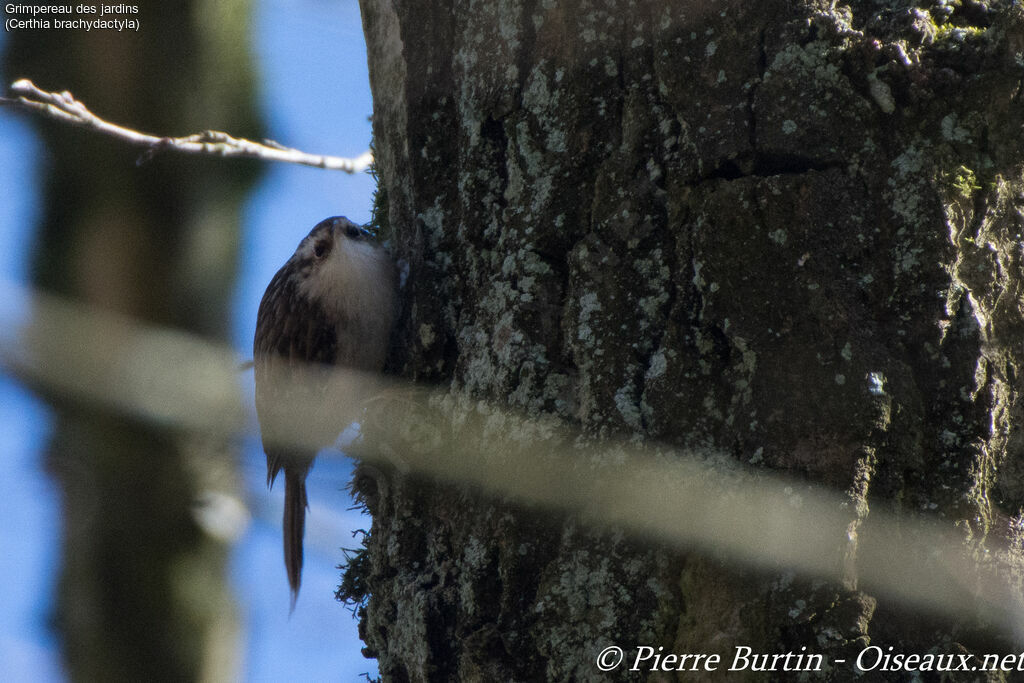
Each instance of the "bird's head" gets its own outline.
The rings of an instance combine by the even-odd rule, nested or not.
[[[356,303],[353,299],[365,299],[374,297],[374,290],[389,288],[389,284],[380,280],[392,275],[390,258],[382,247],[367,230],[344,217],[332,217],[319,222],[300,243],[290,260],[291,271],[298,275],[298,287],[301,294],[326,305],[345,301]]]

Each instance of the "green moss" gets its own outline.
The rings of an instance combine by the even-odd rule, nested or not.
[[[966,199],[970,199],[973,195],[975,191],[982,189],[977,180],[976,175],[973,170],[961,164],[955,171],[947,173],[945,179],[960,196]]]
[[[378,169],[375,161],[369,168],[369,173],[373,177],[375,184],[372,201],[370,222],[368,226],[380,241],[386,241],[392,238],[392,230],[388,218],[389,212],[387,192],[384,187],[379,181]],[[371,138],[370,150],[376,160],[377,154],[375,139]]]
[[[977,26],[961,26],[947,23],[940,25],[936,25],[935,39],[939,41],[947,39],[962,41],[968,38],[973,38],[978,36],[985,32],[986,28]]]
[[[967,25],[961,25],[955,21],[950,21],[941,17],[937,20],[931,12],[923,12],[928,21],[924,27],[924,33],[932,37],[932,41],[940,41],[947,40],[962,41],[967,38],[973,38],[985,32],[986,28],[981,26]],[[954,6],[960,7],[961,3],[955,1]]]

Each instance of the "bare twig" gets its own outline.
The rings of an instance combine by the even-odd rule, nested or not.
[[[353,173],[366,170],[373,161],[372,153],[367,151],[355,158],[347,158],[312,154],[284,146],[270,139],[259,142],[235,137],[223,132],[209,130],[182,137],[162,137],[147,134],[108,122],[95,115],[69,92],[52,92],[43,90],[27,79],[20,79],[11,84],[10,91],[17,97],[1,97],[0,104],[30,110],[56,120],[82,127],[146,148],[138,162],[146,162],[157,153],[168,150],[185,153],[262,159],[268,161],[279,161]]]

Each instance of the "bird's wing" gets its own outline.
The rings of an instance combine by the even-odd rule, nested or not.
[[[260,304],[254,346],[255,400],[268,467],[268,484],[272,482],[281,468],[288,464],[308,468],[314,454],[305,449],[293,449],[279,443],[274,425],[294,423],[296,415],[290,414],[298,406],[317,405],[324,394],[326,384],[319,375],[319,369],[334,364],[337,354],[336,328],[327,318],[321,306],[296,293],[295,285],[279,272],[268,288]],[[315,419],[321,416],[303,416]]]

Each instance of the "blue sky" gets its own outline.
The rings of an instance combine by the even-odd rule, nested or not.
[[[312,680],[359,680],[361,672],[375,672],[375,662],[362,658],[354,618],[333,597],[339,574],[335,566],[343,560],[338,546],[357,546],[352,530],[369,527],[370,520],[348,509],[351,503],[343,489],[352,466],[345,458],[319,459],[309,478],[310,507],[303,588],[294,614],[289,619],[287,586],[281,553],[280,518],[283,486],[266,493],[264,456],[255,438],[245,441],[240,465],[253,520],[233,551],[231,575],[243,628],[243,679],[249,681]],[[357,0],[256,0],[253,34],[268,136],[284,144],[319,153],[356,157],[369,146],[371,106],[364,45]],[[59,561],[57,493],[41,468],[41,449],[50,426],[47,408],[9,378],[0,373],[0,449],[6,474],[0,478],[0,548],[0,570],[9,586],[0,609],[0,681],[62,681],[56,640],[46,625]],[[310,228],[325,216],[342,214],[359,223],[369,220],[373,181],[366,173],[356,176],[278,163],[271,166],[243,208],[242,269],[233,296],[232,340],[242,357],[250,354],[257,305],[267,282]],[[0,110],[0,185],[5,200],[0,204],[0,280],[25,282],[34,221],[39,212],[39,146],[25,120]],[[24,75],[3,73],[4,85]],[[20,302],[3,301],[5,312]]]

